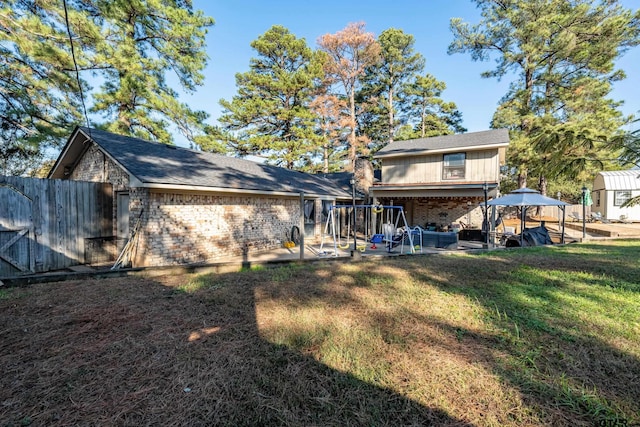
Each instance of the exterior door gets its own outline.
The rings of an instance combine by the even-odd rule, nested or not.
[[[118,239],[129,239],[129,193],[117,193],[117,233],[116,235]]]
[[[315,236],[316,220],[315,204],[315,200],[304,200],[304,236],[307,238],[312,238]]]

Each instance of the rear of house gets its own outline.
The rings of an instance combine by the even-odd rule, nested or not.
[[[440,229],[446,228],[453,223],[465,223],[470,227],[480,227],[482,220],[482,204],[486,198],[496,198],[499,192],[500,168],[505,160],[506,149],[509,143],[509,135],[506,129],[477,132],[392,142],[377,153],[374,157],[382,163],[381,180],[370,189],[370,193],[378,202],[403,206],[410,224],[423,226],[434,226]]]
[[[352,199],[350,190],[324,177],[297,172],[246,160],[156,143],[89,128],[79,127],[73,132],[50,174],[50,178],[90,181],[110,183],[113,187],[113,235],[127,240],[135,230],[138,242],[132,266],[150,266],[212,262],[219,258],[272,249],[281,246],[286,234],[300,225],[303,217],[309,238],[320,234],[323,217],[323,203]]]

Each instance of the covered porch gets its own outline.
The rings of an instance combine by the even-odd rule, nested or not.
[[[484,216],[484,202],[498,197],[498,184],[494,182],[476,182],[470,183],[425,184],[408,185],[375,184],[369,189],[370,196],[375,203],[386,204],[395,204],[403,207],[408,223],[412,226],[417,226],[438,231],[448,231],[454,228],[465,230],[481,230]]]

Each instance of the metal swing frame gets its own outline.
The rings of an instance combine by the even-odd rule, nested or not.
[[[383,240],[387,246],[388,252],[391,252],[395,242],[393,239],[401,218],[403,224],[404,230],[401,241],[404,242],[405,237],[409,239],[410,253],[414,255],[415,251],[411,229],[407,222],[403,207],[395,205],[332,205],[329,210],[325,224],[324,231],[319,253],[324,253],[324,234],[328,234],[329,227],[330,228],[333,240],[334,257],[338,257],[338,249],[347,249],[338,246],[338,237],[336,233],[337,229],[335,216],[337,210],[350,208],[361,209],[369,209],[369,215],[371,215],[374,209],[384,208],[382,209],[399,210],[394,224],[390,224],[393,226],[393,233],[390,234],[386,233]],[[368,222],[368,227],[373,225],[370,217]],[[354,250],[358,250],[357,238]],[[365,229],[365,240],[367,233]],[[354,223],[354,233],[356,233]],[[366,241],[365,246],[366,249]]]

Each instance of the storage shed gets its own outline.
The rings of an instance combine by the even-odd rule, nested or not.
[[[628,200],[633,197],[640,196],[640,170],[627,170],[623,171],[609,171],[599,172],[594,179],[592,195],[593,203],[591,207],[592,212],[600,212],[603,218],[610,220],[616,220],[625,219],[633,221],[640,221],[640,205],[622,208],[622,205]]]

